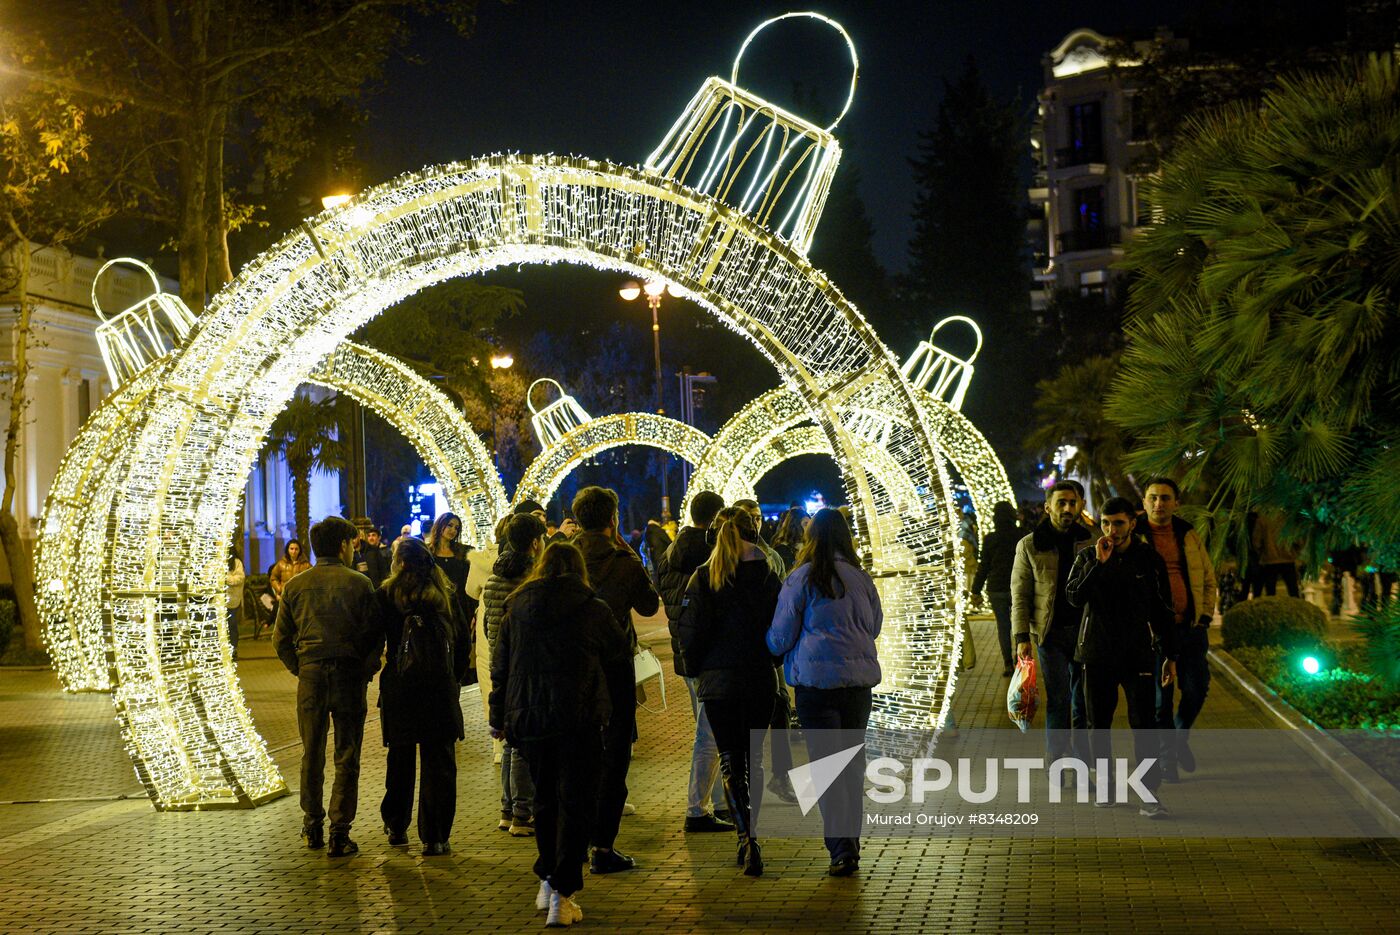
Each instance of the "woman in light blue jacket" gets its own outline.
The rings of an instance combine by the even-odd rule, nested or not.
[[[871,689],[882,680],[875,642],[882,625],[881,604],[873,580],[859,565],[848,521],[835,509],[823,509],[812,518],[793,571],[784,583],[766,641],[771,652],[783,657],[787,683],[794,686],[799,723],[807,734],[810,762],[862,743],[871,710]],[[858,870],[863,757],[855,757],[820,799],[832,876],[847,876]]]

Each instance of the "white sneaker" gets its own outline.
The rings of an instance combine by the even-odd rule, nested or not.
[[[557,892],[551,892],[546,927],[566,927],[582,921],[583,915],[581,908],[568,897],[562,895]]]
[[[549,883],[545,880],[541,880],[535,903],[537,911],[547,911],[550,907],[550,901],[553,891]]]
[[[631,802],[625,802],[622,811],[622,816],[628,816],[635,815],[637,811],[636,807]]]

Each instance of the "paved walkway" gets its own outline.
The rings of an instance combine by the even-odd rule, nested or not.
[[[1400,845],[1393,841],[1329,839],[1071,838],[1000,837],[868,839],[858,877],[838,880],[824,876],[825,852],[818,841],[770,839],[765,845],[767,875],[754,881],[735,872],[730,837],[679,832],[692,722],[683,684],[671,677],[669,711],[642,714],[631,783],[638,814],[624,820],[619,846],[637,858],[642,870],[604,878],[588,877],[580,899],[587,928],[598,931],[870,932],[1055,931],[1365,931],[1391,928],[1400,873]],[[376,829],[384,759],[376,747],[366,752],[357,834],[363,852],[348,862],[301,849],[295,797],[250,811],[157,815],[143,799],[111,800],[137,791],[105,696],[63,696],[48,672],[0,672],[0,799],[92,799],[0,806],[0,929],[7,933],[392,932],[518,932],[543,925],[533,908],[532,842],[495,831],[496,783],[477,693],[463,695],[469,739],[459,749],[459,803],[453,856],[426,860],[413,849],[389,849]],[[291,701],[294,684],[262,643],[244,642],[240,673],[257,717],[285,775],[295,778],[298,755]],[[989,620],[974,620],[981,663],[960,682],[956,713],[961,728],[1006,727],[1001,669]],[[1346,796],[1321,770],[1300,770],[1276,808],[1346,808]],[[1217,678],[1201,723],[1203,727],[1269,727],[1268,723]],[[1172,792],[1184,800],[1204,769]]]

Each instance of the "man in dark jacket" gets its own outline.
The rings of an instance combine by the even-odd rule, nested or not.
[[[298,681],[297,704],[299,734],[303,744],[300,798],[304,815],[303,834],[310,849],[324,847],[323,822],[328,812],[322,805],[326,744],[330,720],[334,718],[334,777],[329,808],[331,857],[352,856],[359,848],[348,836],[356,812],[360,757],[367,703],[366,686],[378,668],[382,639],[374,617],[374,588],[366,577],[346,566],[352,561],[356,528],[342,517],[330,516],[310,528],[310,541],[317,560],[313,568],[291,579],[285,586],[274,628],[274,644],[278,657]]]
[[[1070,605],[1084,610],[1074,656],[1083,666],[1092,759],[1113,762],[1110,733],[1120,685],[1126,697],[1137,762],[1153,761],[1142,781],[1152,794],[1153,801],[1143,801],[1139,814],[1151,818],[1164,818],[1168,812],[1155,795],[1162,781],[1155,733],[1155,692],[1158,679],[1166,686],[1175,680],[1176,632],[1166,565],[1153,547],[1134,535],[1135,510],[1132,502],[1117,496],[1104,503],[1100,524],[1104,535],[1091,547],[1078,551],[1066,587]],[[1113,804],[1108,794],[1113,784],[1101,777],[1098,785],[1100,806]],[[1156,660],[1159,652],[1165,659],[1159,672]]]
[[[383,545],[380,531],[376,528],[372,527],[365,530],[362,544],[356,558],[355,568],[369,579],[372,585],[377,589],[388,576],[390,571],[391,557],[388,548]]]
[[[687,670],[681,650],[677,630],[687,585],[694,570],[707,561],[712,549],[706,540],[706,531],[723,505],[723,498],[710,491],[701,491],[692,498],[689,509],[691,523],[680,530],[677,537],[660,557],[656,565],[661,595],[664,601],[671,638],[675,671],[684,680],[689,692],[696,721],[684,827],[686,832],[710,832],[733,831],[733,825],[719,819],[707,809],[707,796],[713,802],[715,811],[725,811],[723,788],[719,782],[719,758],[716,743],[702,704],[698,700],[695,677]]]
[[[632,610],[649,617],[660,608],[660,598],[639,558],[618,535],[618,498],[613,490],[592,486],[581,489],[572,503],[573,514],[581,529],[573,541],[584,557],[590,585],[611,610],[633,653],[637,652],[637,639],[631,616]],[[613,849],[627,797],[626,781],[636,725],[636,681],[630,654],[626,660],[607,666],[606,673],[613,713],[604,734],[604,750],[596,826],[592,838],[591,873],[608,873],[634,868],[634,860]]]

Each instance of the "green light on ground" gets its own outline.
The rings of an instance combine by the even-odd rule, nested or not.
[[[1314,656],[1307,656],[1302,661],[1302,667],[1305,673],[1311,675],[1315,675],[1320,671],[1321,665],[1319,659]]]

